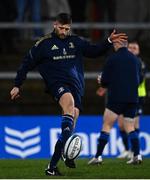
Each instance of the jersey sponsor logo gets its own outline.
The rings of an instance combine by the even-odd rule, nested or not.
[[[63,56],[55,56],[54,55],[53,60],[57,60],[68,59],[74,59],[75,57],[75,55],[65,55]]]
[[[40,153],[41,147],[39,144],[41,140],[41,137],[39,135],[40,131],[40,127],[39,126],[32,129],[27,130],[23,132],[22,132],[18,130],[7,127],[4,128],[5,136],[4,141],[5,139],[5,151],[9,154],[11,154],[19,157],[24,159],[25,158],[34,154]]]
[[[51,49],[51,50],[55,50],[60,49],[55,45],[53,45]]]

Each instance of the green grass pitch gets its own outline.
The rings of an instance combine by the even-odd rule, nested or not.
[[[45,168],[49,160],[45,159],[19,160],[21,159],[15,160],[9,160],[1,159],[0,162],[0,179],[32,179],[52,179],[56,178],[61,179],[74,179],[72,178],[81,179],[150,179],[150,158],[144,159],[142,164],[140,165],[128,165],[126,164],[126,160],[119,160],[114,158],[112,159],[104,159],[104,163],[101,165],[89,166],[87,165],[88,159],[77,159],[76,162],[77,168],[75,169],[70,169],[66,167],[62,161],[59,162],[58,166],[60,170],[63,174],[63,176],[58,176],[54,177],[45,176],[44,171]]]

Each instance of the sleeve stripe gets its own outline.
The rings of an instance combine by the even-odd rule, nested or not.
[[[29,53],[31,58],[33,59],[32,53],[30,48]]]

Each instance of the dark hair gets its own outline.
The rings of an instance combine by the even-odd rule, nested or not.
[[[128,42],[134,44],[135,44],[139,45],[138,41],[134,40]]]
[[[70,14],[66,13],[61,13],[57,15],[55,19],[57,21],[61,23],[62,24],[71,24],[72,23],[72,19]]]

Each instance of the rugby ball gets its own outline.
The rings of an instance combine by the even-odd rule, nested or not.
[[[80,136],[75,134],[70,137],[69,138],[66,142],[64,148],[64,157],[68,159],[72,160],[78,157],[79,154],[81,150],[82,146],[82,141]]]

